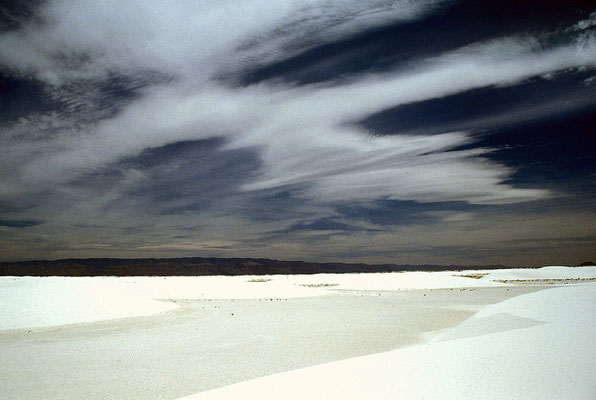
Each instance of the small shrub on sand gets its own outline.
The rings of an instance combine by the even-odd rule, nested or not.
[[[326,287],[332,287],[340,285],[336,283],[319,283],[317,284],[301,284],[300,286],[313,288]]]
[[[472,274],[465,274],[453,275],[453,276],[469,278],[476,279],[480,279],[485,276],[489,274],[487,273],[476,273]]]

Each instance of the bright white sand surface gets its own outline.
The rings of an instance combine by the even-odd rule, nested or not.
[[[330,294],[330,290],[403,290],[449,288],[498,287],[506,286],[499,280],[577,279],[596,278],[596,267],[571,268],[563,267],[546,267],[538,269],[513,269],[505,270],[386,273],[362,274],[328,274],[277,276],[205,277],[140,277],[120,278],[112,277],[70,278],[58,277],[42,278],[26,277],[22,278],[0,277],[0,329],[12,329],[60,325],[155,314],[174,309],[177,305],[155,300],[188,299],[241,299],[309,297]],[[465,276],[481,275],[476,279]]]
[[[174,309],[175,305],[157,301],[150,298],[132,295],[118,287],[116,278],[70,278],[58,277],[36,278],[27,277],[21,278],[1,277],[0,282],[0,329],[12,329],[51,326],[154,314]]]
[[[595,268],[552,267],[532,270],[474,271],[425,273],[355,274],[297,276],[165,278],[0,278],[0,380],[4,385],[2,399],[109,399],[173,399],[194,393],[200,398],[421,398],[594,398],[595,389],[588,376],[596,365],[593,354],[596,316]]]
[[[317,296],[330,293],[321,289],[302,287],[280,277],[266,282],[249,282],[263,277],[128,277],[124,278],[112,277],[48,277],[44,278],[28,277],[0,277],[0,329],[13,329],[39,327],[89,322],[154,314],[175,309],[178,305],[157,300],[186,299],[237,299],[306,297]]]
[[[405,399],[596,399],[596,381],[593,374],[596,362],[596,285],[559,288],[523,295],[486,308],[468,320],[431,343],[400,349],[394,351],[336,362],[266,377],[185,398],[185,400],[236,399]]]

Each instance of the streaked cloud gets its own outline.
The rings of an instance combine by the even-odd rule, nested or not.
[[[36,12],[36,18],[23,21],[19,28],[0,33],[0,72],[9,77],[37,83],[46,98],[44,105],[2,125],[0,200],[8,205],[34,198],[33,211],[6,211],[2,218],[27,221],[41,219],[59,231],[82,220],[106,222],[106,237],[128,227],[139,233],[128,248],[149,249],[213,249],[192,243],[245,243],[270,240],[268,233],[318,230],[315,226],[337,227],[331,231],[371,232],[379,226],[354,227],[338,210],[346,206],[370,207],[380,200],[496,206],[542,201],[565,196],[551,186],[515,184],[516,167],[491,155],[502,148],[481,143],[477,130],[498,120],[545,118],[543,103],[532,103],[525,109],[474,118],[473,129],[456,129],[442,125],[408,131],[408,120],[399,132],[388,135],[366,128],[362,122],[387,110],[447,98],[478,89],[524,86],[532,79],[556,79],[563,74],[589,74],[596,66],[596,38],[589,28],[595,14],[583,15],[573,23],[542,31],[512,33],[450,47],[436,53],[428,52],[381,70],[361,70],[306,84],[275,75],[251,84],[242,84],[244,74],[385,26],[412,23],[450,9],[452,1],[288,1],[267,2],[207,1],[203,2],[46,2]],[[442,211],[432,215],[447,224],[477,220],[477,214],[466,210]],[[569,95],[568,110],[589,105],[589,88]],[[197,236],[172,242],[175,232],[201,222]],[[274,221],[266,219],[268,201],[276,209]],[[95,235],[86,242],[102,243]],[[393,228],[383,227],[388,235],[394,235]],[[71,205],[67,212],[59,208],[66,203]]]

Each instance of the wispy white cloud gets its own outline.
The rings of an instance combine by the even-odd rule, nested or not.
[[[242,1],[192,1],[172,2],[161,0],[144,1],[138,0],[123,2],[113,0],[101,2],[84,1],[52,1],[41,7],[39,18],[43,23],[26,24],[21,30],[6,33],[0,37],[0,56],[5,66],[22,73],[28,73],[50,83],[59,84],[69,79],[93,77],[116,69],[122,71],[155,70],[197,81],[210,79],[216,72],[241,68],[243,64],[273,59],[280,56],[280,50],[292,47],[295,52],[329,38],[331,30],[337,35],[348,34],[377,25],[401,19],[415,18],[436,7],[436,2],[403,0],[399,1],[376,0],[364,3],[353,0],[332,1],[328,0],[311,0],[305,1],[283,0],[273,2],[262,0]]]
[[[409,71],[362,78],[342,85],[330,87],[315,85],[296,87],[263,84],[244,88],[229,88],[212,82],[192,86],[186,80],[148,89],[144,97],[127,107],[117,116],[92,126],[83,138],[62,137],[53,144],[57,151],[38,158],[24,169],[25,177],[36,180],[68,178],[82,169],[96,167],[149,147],[158,147],[172,142],[224,136],[233,148],[260,148],[264,163],[261,179],[246,184],[245,189],[252,190],[301,183],[312,185],[309,196],[325,201],[374,199],[382,197],[428,201],[461,200],[479,203],[511,202],[536,199],[547,195],[546,191],[517,189],[501,184],[512,172],[509,168],[479,157],[486,149],[463,152],[446,151],[469,142],[470,138],[463,132],[429,136],[375,137],[350,125],[354,121],[390,107],[491,85],[507,85],[546,72],[595,64],[595,43],[577,44],[540,51],[534,41],[510,39],[475,45],[428,60]]]
[[[473,141],[468,132],[444,132],[438,135],[394,136],[378,137],[356,126],[356,122],[372,114],[399,105],[445,96],[480,87],[514,84],[529,78],[572,68],[596,67],[596,38],[580,29],[574,34],[577,40],[546,48],[534,37],[508,37],[471,45],[410,63],[397,71],[348,77],[338,83],[294,86],[275,81],[244,87],[234,86],[234,77],[243,71],[389,22],[419,18],[445,2],[427,1],[375,1],[369,2],[316,0],[175,2],[163,1],[88,1],[49,2],[41,8],[41,18],[0,36],[0,68],[15,75],[42,80],[55,100],[72,105],[59,112],[31,116],[3,128],[0,194],[13,200],[26,193],[64,190],[64,184],[152,148],[186,140],[225,138],[225,150],[250,149],[259,153],[259,171],[253,171],[239,187],[244,193],[291,188],[294,195],[315,204],[318,213],[329,213],[326,203],[391,199],[425,202],[458,201],[480,204],[500,204],[542,199],[553,194],[546,190],[518,188],[505,183],[515,171],[484,156],[493,149],[454,150]],[[98,84],[114,76],[126,77],[135,95],[105,110]],[[139,180],[123,180],[102,199],[111,202]],[[100,209],[101,201],[88,206]]]

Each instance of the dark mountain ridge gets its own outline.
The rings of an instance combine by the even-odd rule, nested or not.
[[[0,262],[0,276],[181,276],[244,275],[299,274],[338,273],[396,272],[407,271],[427,271],[511,268],[506,266],[496,265],[492,266],[414,265],[347,263],[319,263],[299,261],[282,261],[273,259],[233,258],[215,258],[189,257],[187,258],[140,258],[136,259],[106,258],[43,260],[12,262]]]

